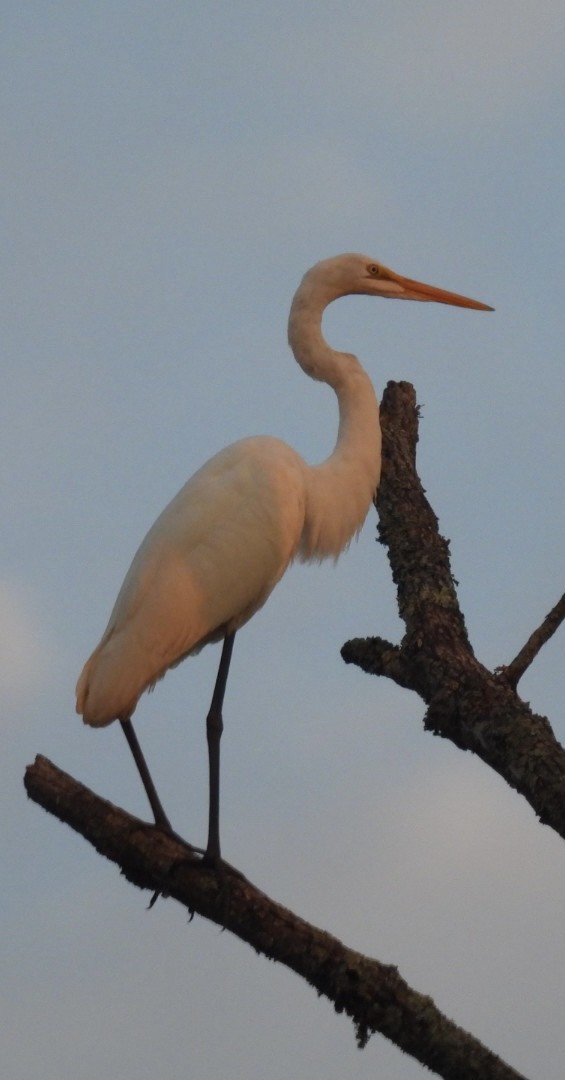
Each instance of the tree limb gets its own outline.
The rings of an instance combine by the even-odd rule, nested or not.
[[[236,871],[229,868],[219,874],[203,867],[199,859],[180,841],[105,801],[40,755],[26,770],[25,784],[29,797],[85,837],[102,855],[119,865],[126,878],[137,886],[175,898],[192,914],[196,912],[226,928],[269,958],[285,964],[332,1001],[337,1012],[345,1012],[354,1022],[359,1046],[364,1046],[372,1033],[379,1032],[446,1080],[526,1080],[473,1037],[444,1016],[429,998],[410,988],[394,967],[366,957],[277,904]]]
[[[398,597],[399,611],[407,630],[399,648],[374,638],[349,640],[342,648],[343,658],[369,672],[383,674],[420,695],[428,707],[424,722],[425,728],[478,755],[526,798],[541,819],[565,838],[565,750],[557,742],[547,718],[534,714],[515,692],[510,680],[500,678],[477,661],[468,637],[450,565],[448,542],[440,535],[437,519],[427,500],[415,467],[418,432],[418,411],[413,387],[407,383],[388,383],[380,410],[383,435],[383,471],[377,498],[380,541],[386,546]],[[541,627],[535,651],[543,645]],[[553,630],[564,615],[559,611]],[[528,663],[536,654],[530,649]]]
[[[511,663],[497,670],[497,674],[501,677],[514,689],[543,646],[554,634],[565,618],[565,593],[548,614],[540,625],[531,635],[523,647]]]

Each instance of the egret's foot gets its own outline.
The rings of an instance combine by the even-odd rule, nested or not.
[[[180,861],[185,862],[189,862],[194,865],[201,861],[194,856],[204,856],[204,849],[198,848],[191,844],[176,832],[172,828],[166,816],[164,820],[156,821],[152,827],[158,829],[184,848],[191,857]],[[148,910],[152,909],[159,897],[168,898],[169,893],[161,889],[159,889],[154,892],[148,905]]]
[[[221,857],[220,848],[209,844],[208,845],[203,854],[202,861],[202,865],[207,868],[214,871],[220,870],[223,865],[223,861]]]
[[[188,851],[192,855],[204,856],[205,852],[204,849],[196,847],[187,841],[173,829],[167,818],[165,821],[156,821],[154,827],[160,830],[166,835],[173,839]]]

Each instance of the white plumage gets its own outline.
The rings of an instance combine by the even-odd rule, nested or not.
[[[362,526],[380,478],[381,444],[378,403],[370,379],[354,355],[332,351],[322,336],[321,321],[325,307],[340,296],[357,293],[403,299],[429,300],[486,310],[486,305],[405,278],[362,255],[343,255],[318,264],[305,275],[293,300],[289,321],[289,342],[299,364],[308,375],[329,384],[337,395],[340,419],[336,448],[324,463],[311,467],[285,442],[266,436],[244,439],[220,451],[192,476],[155,522],[137,552],[121,588],[102,639],[84,667],[77,686],[77,710],[88,724],[101,727],[117,719],[128,723],[142,693],[189,654],[214,641],[230,639],[241,626],[261,607],[293,558],[309,560],[337,557]],[[209,843],[208,854],[219,856],[219,836]],[[218,756],[221,718],[215,720]]]

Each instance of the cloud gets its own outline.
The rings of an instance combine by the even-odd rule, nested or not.
[[[53,666],[53,650],[23,589],[4,579],[0,584],[0,685],[2,694],[8,705],[27,704],[35,698]]]

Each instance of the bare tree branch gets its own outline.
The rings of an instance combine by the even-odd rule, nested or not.
[[[540,625],[530,636],[526,643],[511,663],[497,670],[497,674],[502,678],[514,689],[543,646],[554,634],[565,618],[565,593],[548,614]]]
[[[192,914],[196,912],[231,931],[265,956],[286,965],[332,1001],[337,1012],[345,1012],[353,1021],[360,1047],[365,1045],[371,1034],[378,1032],[446,1080],[526,1080],[473,1037],[444,1016],[430,999],[409,987],[394,967],[366,957],[277,904],[237,872],[215,873],[202,867],[200,860],[178,840],[105,801],[41,756],[26,771],[25,786],[31,798],[83,836],[103,855],[120,866],[124,875],[137,886],[175,898]]]
[[[383,674],[420,695],[428,707],[424,722],[426,729],[451,740],[461,749],[472,750],[526,798],[541,819],[565,838],[565,751],[555,738],[547,718],[534,714],[506,679],[498,678],[478,661],[473,652],[458,601],[450,564],[448,543],[439,533],[437,519],[427,500],[415,467],[418,432],[418,411],[413,387],[407,383],[389,383],[383,396],[381,419],[383,434],[383,473],[377,499],[380,541],[386,546],[398,595],[399,611],[407,630],[399,648],[377,638],[349,640],[342,649],[343,658],[369,672]]]
[[[425,727],[478,755],[527,798],[541,819],[565,837],[565,755],[545,717],[535,715],[514,690],[520,676],[565,616],[565,596],[500,676],[486,669],[474,655],[459,605],[450,564],[448,543],[439,533],[437,520],[426,498],[415,469],[418,417],[413,388],[407,383],[388,384],[381,409],[383,436],[383,476],[378,496],[379,536],[388,553],[406,631],[400,646],[377,637],[350,641],[341,650],[345,660],[417,692],[426,704]],[[525,1080],[484,1046],[439,1012],[432,1000],[409,987],[394,967],[363,956],[274,902],[232,867],[214,874],[183,841],[137,819],[95,795],[40,756],[26,772],[25,784],[30,797],[85,837],[102,854],[116,863],[128,879],[140,887],[174,898],[188,909],[229,929],[264,955],[285,964],[352,1018],[360,1047],[376,1031],[447,1080]]]

